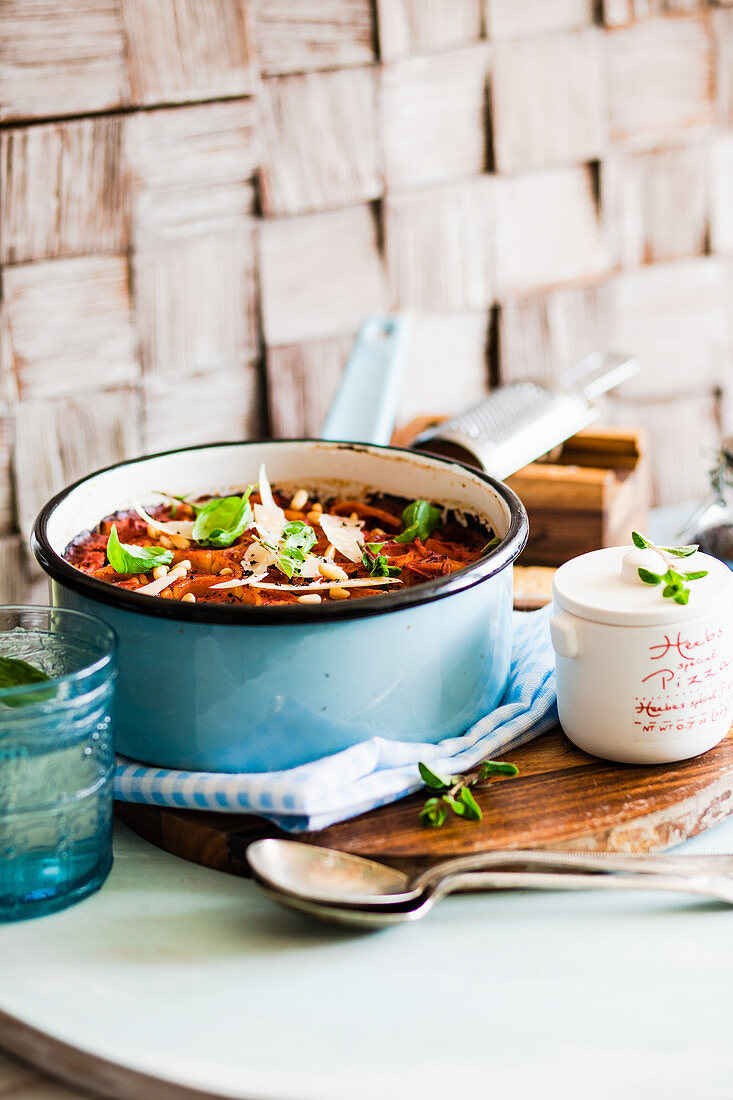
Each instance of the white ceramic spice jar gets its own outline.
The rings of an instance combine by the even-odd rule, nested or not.
[[[657,573],[666,571],[656,551],[623,546],[598,550],[573,559],[559,568],[554,579],[554,616],[551,621],[552,644],[555,650],[559,717],[565,733],[579,748],[603,758],[631,763],[652,764],[672,762],[698,755],[721,741],[733,722],[733,574],[721,561],[698,552],[684,559],[666,558],[673,568],[685,573],[707,571],[707,576],[689,582],[689,602],[684,605],[662,596],[663,586],[646,585],[638,576],[638,565]]]

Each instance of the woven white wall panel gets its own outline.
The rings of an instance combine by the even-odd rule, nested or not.
[[[497,178],[496,234],[497,284],[500,294],[512,293],[550,286],[603,272],[609,267],[609,253],[598,211],[595,174],[590,167],[580,166]]]
[[[603,39],[606,48],[611,140],[639,147],[652,147],[659,143],[679,141],[680,134],[703,132],[711,128],[716,119],[714,50],[709,21],[704,15],[689,17],[649,19],[625,28],[607,32]]]
[[[487,174],[467,181],[407,192],[388,194],[384,206],[384,229],[391,304],[402,308],[428,311],[459,310],[487,307],[492,301],[494,284],[495,180]]]
[[[0,4],[0,120],[57,117],[118,108],[129,102],[129,84],[124,52],[124,36],[118,0],[3,0]]]
[[[425,184],[478,173],[485,169],[487,161],[487,86],[489,54],[485,43],[471,47],[397,62],[385,68],[382,75],[381,116],[387,188]]]
[[[181,376],[253,364],[259,352],[254,233],[250,228],[235,232],[191,238],[138,251],[134,258],[134,300],[144,371]]]
[[[251,181],[257,160],[254,130],[254,105],[250,98],[225,102],[135,113],[127,119],[126,145],[131,181],[132,224],[135,245],[142,246],[189,235],[221,231],[253,214],[254,193]]]
[[[373,67],[268,79],[264,81],[260,98],[262,159],[259,177],[262,208],[266,215],[290,215],[353,204],[380,196],[382,189],[376,122],[376,71]]]
[[[140,374],[136,334],[130,311],[128,265],[126,256],[100,255],[46,261],[6,267],[3,272],[5,304],[20,397],[58,396],[137,380]]]
[[[733,257],[733,131],[719,136],[713,142],[711,151],[712,167],[712,218],[711,241],[713,250]]]
[[[375,34],[372,0],[252,0],[257,50],[262,74],[284,74],[367,64],[375,58]]]
[[[267,382],[270,425],[273,434],[278,437],[318,436],[339,384],[343,368],[353,341],[353,334],[302,344],[267,348]]]
[[[625,267],[707,253],[710,233],[711,173],[709,142],[699,141],[684,147],[643,153],[612,152],[603,163],[603,196],[617,265]]]
[[[259,436],[262,431],[258,374],[253,366],[170,380],[160,376],[147,376],[143,389],[143,434],[145,449],[150,452],[183,446],[221,441],[236,441]]]
[[[481,38],[482,24],[482,0],[453,0],[448,4],[443,0],[377,0],[378,26],[380,56],[383,61],[391,61],[416,53],[438,51],[476,41]]]
[[[367,313],[381,311],[386,307],[386,286],[377,237],[376,211],[365,205],[343,210],[263,223],[261,234],[261,289],[264,332],[267,344],[274,345],[295,343],[354,332]]]
[[[257,74],[247,6],[242,0],[120,0],[125,30],[132,102],[137,105],[184,102],[248,94],[254,90]]]
[[[72,482],[96,469],[139,454],[141,450],[141,422],[139,393],[130,387],[96,392],[58,400],[29,400],[21,403],[17,412],[14,459],[18,515],[21,532],[27,536],[40,508],[57,492]]]
[[[497,170],[505,172],[548,164],[587,160],[599,156],[604,144],[606,123],[602,86],[600,31],[589,29],[584,31],[498,42],[493,50],[491,86],[492,96],[494,158]]]
[[[645,19],[655,15],[680,14],[693,12],[705,6],[705,0],[602,0],[604,21],[607,26],[623,26],[631,23],[638,19]]]
[[[665,264],[650,265],[618,274],[609,283],[614,342],[616,346],[633,350],[640,358],[643,368],[640,374],[625,385],[622,391],[625,398],[680,395],[722,384],[729,372],[730,358],[730,299],[729,272],[727,262],[714,256]]]
[[[457,412],[484,394],[489,389],[489,371],[487,357],[490,333],[490,317],[488,311],[468,314],[423,316],[414,318],[412,338],[405,370],[399,412],[401,421],[407,421],[415,416],[435,414],[436,408],[448,414]]]
[[[593,22],[594,0],[484,0],[486,28],[489,38],[496,39],[520,37],[562,30],[570,30],[588,26]]]
[[[499,308],[499,356],[502,382],[528,378],[552,381],[585,355],[595,350],[616,347],[611,335],[607,284],[600,285],[561,288],[544,295],[504,300]]]
[[[719,117],[723,124],[729,127],[733,126],[733,8],[715,12],[713,25],[716,32],[716,48],[718,99],[718,107]]]
[[[10,263],[95,252],[124,251],[128,243],[127,191],[122,152],[122,120],[118,117],[101,118],[4,130],[0,135],[0,195],[1,209],[0,261]]]

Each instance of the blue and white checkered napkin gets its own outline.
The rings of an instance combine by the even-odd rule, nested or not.
[[[554,662],[549,633],[550,608],[535,612],[514,614],[514,645],[509,685],[500,706],[473,725],[465,734],[433,744],[391,741],[376,737],[341,752],[289,770],[266,773],[232,774],[182,771],[144,767],[119,757],[114,783],[116,799],[174,807],[258,814],[290,832],[315,831],[401,798],[422,786],[417,766],[418,761],[430,762],[440,771],[455,775],[502,751],[515,748],[552,727],[557,720]]]

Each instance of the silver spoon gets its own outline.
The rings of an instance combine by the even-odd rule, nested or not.
[[[620,856],[615,853],[573,853],[538,851],[512,851],[485,853],[441,862],[411,880],[405,874],[383,864],[346,853],[286,840],[267,839],[254,842],[247,848],[247,858],[258,886],[275,901],[323,920],[366,927],[377,927],[420,919],[446,894],[461,890],[490,889],[647,889],[696,893],[733,904],[733,856]],[[508,865],[545,867],[538,871],[501,870]],[[495,870],[478,870],[489,866]]]

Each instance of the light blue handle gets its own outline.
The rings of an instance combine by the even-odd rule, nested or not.
[[[400,384],[409,335],[409,323],[404,316],[396,315],[370,316],[361,327],[346,365],[339,390],[326,418],[321,435],[323,439],[388,444],[392,435],[400,393]]]

